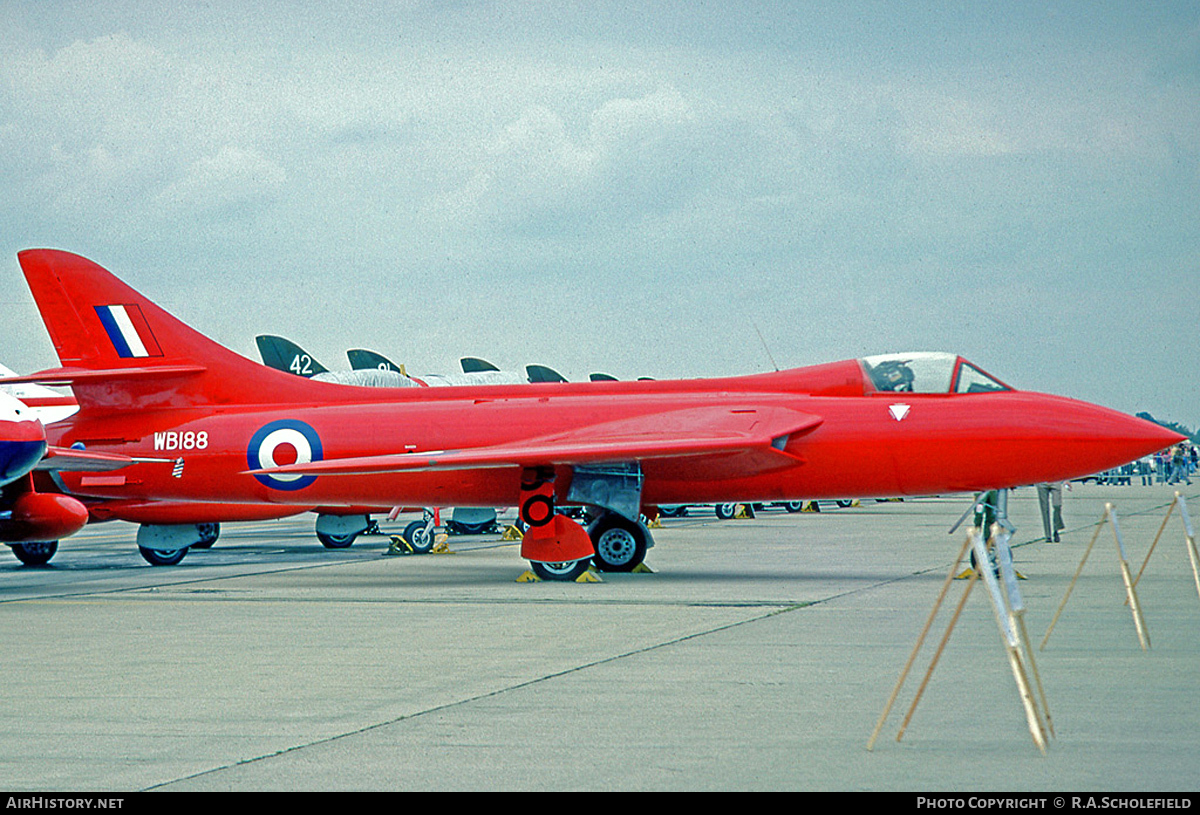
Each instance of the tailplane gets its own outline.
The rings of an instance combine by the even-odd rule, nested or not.
[[[40,249],[19,252],[18,259],[63,367],[20,378],[24,381],[71,385],[82,410],[91,407],[121,408],[256,403],[304,398],[322,385],[268,369],[227,349],[194,330],[90,260],[74,254],[56,250]]]

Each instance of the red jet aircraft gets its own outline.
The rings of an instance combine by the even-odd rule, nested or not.
[[[92,477],[126,467],[138,461],[171,462],[162,458],[138,458],[49,445],[41,416],[48,410],[52,417],[78,408],[73,397],[38,397],[18,399],[0,390],[0,541],[8,544],[20,561],[28,565],[45,565],[57,551],[57,540],[79,531],[89,521],[119,519],[141,524],[139,542],[178,539],[179,534],[163,536],[162,525],[189,529],[189,545],[206,546],[215,542],[221,521],[247,521],[273,519],[303,512],[302,507],[166,501],[77,499],[61,493],[54,482],[37,484],[43,475],[60,478],[65,470],[88,472]],[[154,566],[178,563],[186,553],[187,546],[170,551],[140,546],[143,557]],[[325,544],[333,549],[348,544],[336,541]]]
[[[302,508],[405,505],[518,507],[527,528],[520,551],[542,578],[573,579],[593,560],[603,569],[628,570],[640,563],[651,540],[638,515],[644,505],[897,496],[979,491],[1074,478],[1125,463],[1176,442],[1178,435],[1148,422],[1080,401],[1012,389],[960,357],[946,354],[890,355],[741,377],[671,381],[609,381],[430,388],[367,388],[308,380],[262,366],[210,341],[86,258],[57,250],[27,250],[18,258],[63,367],[4,381],[71,385],[81,408],[73,417],[52,426],[50,444],[133,459],[120,471],[58,473],[58,490],[88,501],[166,502]],[[601,513],[588,530],[555,510],[561,504],[590,505]],[[19,502],[30,487],[5,492],[5,503]],[[168,536],[161,549],[179,548]]]

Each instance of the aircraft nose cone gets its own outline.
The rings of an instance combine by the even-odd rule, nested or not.
[[[1123,465],[1176,444],[1185,437],[1160,425],[1110,409],[1086,403],[1068,400],[1069,409],[1057,413],[1058,425],[1055,430],[1067,440],[1082,464],[1086,465],[1092,473]]]

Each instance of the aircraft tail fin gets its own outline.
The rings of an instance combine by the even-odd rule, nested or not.
[[[494,364],[480,358],[472,357],[465,357],[460,360],[460,365],[464,373],[489,372],[500,371]]]
[[[375,369],[387,371],[393,371],[407,376],[404,364],[397,365],[387,358],[376,352],[364,349],[351,349],[346,352],[352,370],[364,370]]]
[[[567,382],[566,378],[553,369],[542,365],[532,364],[526,366],[529,381],[534,383],[541,382]]]
[[[227,349],[184,324],[94,262],[74,254],[57,250],[36,249],[19,252],[18,259],[63,367],[20,378],[25,381],[71,385],[81,407],[142,408],[163,406],[253,403],[301,398],[319,385],[279,371],[273,371]]]
[[[269,335],[260,335],[255,338],[259,352],[264,364],[277,370],[287,371],[300,376],[309,377],[328,372],[328,370],[297,344],[281,336]]]

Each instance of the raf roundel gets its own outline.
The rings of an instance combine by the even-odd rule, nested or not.
[[[269,423],[258,430],[251,438],[247,453],[248,466],[252,469],[265,469],[292,464],[308,463],[323,460],[322,448],[319,436],[311,426],[301,421],[284,419]],[[313,483],[315,476],[296,474],[255,474],[255,478],[265,485],[275,489],[292,491],[301,489]]]

